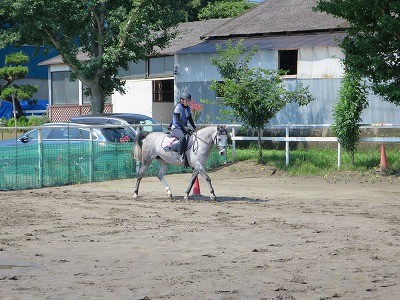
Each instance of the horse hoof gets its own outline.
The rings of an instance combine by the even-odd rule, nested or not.
[[[189,195],[187,194],[186,193],[183,199],[185,200],[189,200]]]
[[[165,189],[168,197],[171,199],[173,198],[172,193],[169,187],[166,187]]]
[[[210,198],[211,201],[216,201],[217,199],[215,195],[211,195]]]
[[[138,194],[136,193],[134,193],[133,198],[133,199],[137,199],[138,198]]]

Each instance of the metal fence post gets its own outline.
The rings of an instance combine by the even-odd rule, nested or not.
[[[93,132],[93,128],[91,125],[90,130],[89,147],[89,178],[90,182],[93,182],[93,172],[94,156],[93,137],[94,133]]]
[[[39,186],[41,187],[45,186],[43,184],[44,180],[43,163],[43,141],[42,128],[38,128],[38,164]]]
[[[289,126],[286,126],[285,129],[285,135],[286,139],[285,146],[286,165],[287,167],[289,164]]]
[[[232,161],[235,161],[236,159],[236,150],[235,135],[235,129],[233,126],[231,135],[232,143]]]

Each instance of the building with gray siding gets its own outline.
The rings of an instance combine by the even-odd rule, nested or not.
[[[271,120],[270,124],[332,124],[332,109],[336,102],[341,80],[344,72],[342,62],[345,57],[339,45],[341,40],[345,35],[348,24],[345,20],[312,10],[318,0],[269,0],[261,3],[234,19],[210,20],[180,24],[177,28],[179,34],[166,49],[160,49],[156,55],[138,63],[131,63],[128,70],[120,70],[120,77],[126,80],[126,95],[116,93],[108,100],[114,112],[127,112],[147,114],[165,123],[169,123],[173,107],[181,92],[189,91],[197,103],[202,99],[210,100],[213,104],[205,104],[200,122],[224,123],[230,120],[221,118],[218,95],[209,88],[212,80],[221,80],[216,68],[211,64],[210,58],[216,57],[216,44],[223,45],[229,40],[235,42],[242,41],[249,49],[256,45],[258,49],[250,63],[251,67],[259,67],[271,69],[286,69],[290,71],[288,75],[281,77],[289,89],[301,83],[309,88],[316,100],[303,108],[294,103],[284,108]],[[49,67],[49,79],[51,111],[58,107],[64,110],[63,101],[73,101],[66,109],[71,108],[71,104],[79,107],[89,103],[82,92],[82,83],[69,83],[69,69],[62,61],[60,56],[42,63]],[[396,123],[399,108],[372,94],[368,96],[370,106],[362,113],[363,123]],[[57,114],[67,117],[72,113],[64,113]]]
[[[284,108],[269,123],[273,125],[280,124],[329,124],[333,122],[332,113],[333,107],[336,102],[341,80],[344,72],[342,62],[345,57],[339,45],[340,41],[344,36],[348,24],[345,20],[312,10],[317,0],[268,0],[234,19],[230,20],[203,37],[203,41],[197,45],[178,51],[175,56],[176,63],[181,71],[176,79],[176,85],[178,89],[189,89],[195,97],[211,99],[217,102],[217,95],[208,89],[212,79],[220,81],[220,77],[215,67],[211,65],[210,58],[216,55],[215,51],[217,43],[222,46],[230,39],[234,43],[240,41],[249,49],[257,45],[258,50],[249,64],[253,67],[259,67],[273,69],[291,68],[290,73],[282,78],[289,89],[300,83],[308,87],[316,100],[303,108],[294,103]],[[378,96],[371,94],[367,96],[370,104],[362,115],[363,123],[396,123],[400,109],[393,104],[384,101]],[[214,106],[207,105],[204,110],[202,118],[218,122],[219,112]]]

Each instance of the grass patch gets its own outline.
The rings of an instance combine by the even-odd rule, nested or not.
[[[263,159],[262,163],[274,166],[278,169],[286,171],[288,175],[295,176],[307,176],[324,175],[338,171],[337,151],[329,149],[311,149],[303,150],[291,150],[289,154],[289,165],[286,167],[286,158],[284,150],[263,150]],[[380,151],[375,149],[359,151],[355,154],[355,162],[353,166],[350,156],[345,152],[342,153],[340,171],[349,171],[366,172],[378,170],[380,165]],[[388,162],[389,168],[386,172],[388,174],[400,174],[400,149],[393,147],[385,151]],[[258,150],[253,147],[245,149],[236,149],[236,161],[250,160],[257,161],[258,155]],[[230,150],[228,154],[228,159],[232,161],[232,154]]]

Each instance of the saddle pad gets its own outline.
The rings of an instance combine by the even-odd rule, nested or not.
[[[171,151],[173,150],[172,147],[172,143],[176,140],[178,139],[176,137],[168,136],[168,135],[164,137],[161,144],[162,148],[167,151]]]

